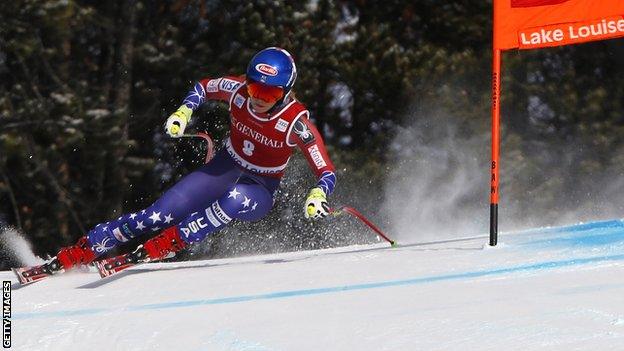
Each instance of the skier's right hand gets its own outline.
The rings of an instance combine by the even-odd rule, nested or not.
[[[189,122],[193,111],[185,105],[181,105],[167,120],[165,126],[165,130],[168,135],[172,137],[178,137],[184,134],[184,131],[188,122]]]

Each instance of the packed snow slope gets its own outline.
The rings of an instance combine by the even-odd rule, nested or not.
[[[76,272],[13,290],[13,349],[18,350],[434,350],[624,350],[624,221],[615,220],[566,227],[535,230],[501,236],[498,248],[488,248],[485,237],[389,248],[383,244],[264,256],[179,263],[149,264],[129,270],[111,279],[100,280],[96,273]],[[3,279],[14,279],[9,272],[1,272]]]

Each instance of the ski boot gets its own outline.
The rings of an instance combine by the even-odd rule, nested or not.
[[[47,262],[41,265],[17,268],[12,269],[21,284],[25,285],[42,279],[57,274],[62,273],[78,265],[88,264],[95,259],[95,255],[88,245],[87,236],[82,236],[75,245],[61,249],[57,255]]]
[[[101,277],[106,277],[130,267],[141,263],[157,261],[167,258],[173,257],[175,253],[182,250],[188,246],[186,242],[182,240],[176,227],[170,227],[155,237],[150,239],[131,253],[121,255],[95,262],[100,273]]]

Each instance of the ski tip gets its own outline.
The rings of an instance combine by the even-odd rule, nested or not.
[[[25,284],[21,276],[20,271],[16,268],[11,268],[11,270],[14,274],[18,280],[18,282],[20,285],[24,285]]]
[[[22,286],[29,285],[38,281],[44,278],[45,277],[31,278],[24,277],[23,272],[26,270],[23,268],[11,268],[12,271],[15,275],[18,280],[19,287],[20,286]]]

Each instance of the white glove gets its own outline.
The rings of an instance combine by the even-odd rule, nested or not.
[[[327,202],[326,195],[322,189],[317,187],[311,189],[308,195],[305,206],[305,218],[319,219],[326,217],[329,213],[329,206]]]
[[[193,111],[185,105],[181,105],[167,120],[165,126],[165,130],[168,135],[172,137],[178,137],[184,134],[184,131],[191,117]]]

